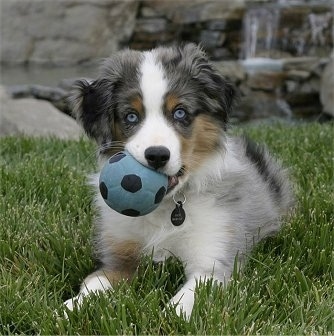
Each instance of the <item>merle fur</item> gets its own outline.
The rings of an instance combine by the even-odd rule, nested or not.
[[[85,80],[80,80],[76,82],[71,99],[73,113],[83,126],[86,133],[100,144],[116,140],[113,133],[113,125],[117,120],[121,123],[122,117],[125,113],[128,95],[136,92],[138,85],[138,68],[143,55],[139,51],[126,50],[113,57],[108,58],[104,61],[97,79],[90,84]],[[180,47],[160,48],[157,54],[166,71],[169,82],[169,93],[177,93],[183,100],[191,117],[201,114],[208,114],[219,122],[225,130],[236,93],[232,84],[227,81],[210,63],[205,53],[199,48],[191,43]],[[131,136],[125,128],[123,132],[125,136]],[[188,131],[184,131],[185,136]]]

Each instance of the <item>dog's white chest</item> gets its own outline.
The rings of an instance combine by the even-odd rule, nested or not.
[[[153,252],[153,256],[156,261],[162,261],[170,256],[175,256],[186,262],[192,259],[192,257],[200,253],[204,250],[210,251],[211,248],[215,248],[215,242],[211,237],[217,237],[219,230],[222,231],[220,217],[222,220],[222,211],[215,204],[214,199],[205,199],[203,196],[193,200],[189,199],[183,206],[185,217],[184,222],[178,226],[173,225],[171,218],[172,212],[176,209],[176,205],[162,211],[159,209],[152,214],[151,220],[154,216],[158,225],[151,228],[150,233],[148,231],[145,240],[145,252],[149,254]],[[150,226],[149,222],[142,224]]]
[[[170,199],[165,201],[154,211],[146,216],[133,218],[121,215],[110,211],[105,204],[100,204],[105,211],[102,213],[105,215],[104,230],[117,241],[133,241],[141,245],[143,254],[153,256],[155,261],[162,261],[171,256],[175,256],[185,263],[199,262],[199,259],[208,259],[208,263],[218,255],[221,255],[231,237],[231,229],[225,224],[230,222],[229,216],[221,207],[216,204],[215,198],[209,195],[195,195],[187,195],[187,199],[183,206],[184,211],[186,216],[184,222],[178,226],[172,225],[171,216],[177,205]]]

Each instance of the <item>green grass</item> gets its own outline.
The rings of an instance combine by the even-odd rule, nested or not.
[[[183,320],[170,310],[165,315],[161,313],[165,303],[171,298],[183,281],[182,267],[175,261],[156,266],[147,257],[141,264],[138,277],[129,284],[121,283],[113,293],[103,296],[95,296],[79,310],[69,315],[69,320],[57,318],[56,312],[62,312],[62,302],[78,290],[79,283],[94,267],[90,242],[93,211],[91,204],[92,194],[85,184],[85,174],[94,170],[95,166],[94,146],[85,139],[79,142],[50,139],[40,140],[28,138],[5,138],[0,140],[0,305],[0,334],[257,334],[325,334],[334,332],[334,242],[333,187],[333,125],[306,124],[297,126],[260,126],[242,129],[254,139],[264,143],[290,167],[295,186],[298,205],[296,211],[278,235],[260,244],[253,253],[242,275],[236,272],[226,290],[211,283],[199,287],[193,315],[189,323]]]

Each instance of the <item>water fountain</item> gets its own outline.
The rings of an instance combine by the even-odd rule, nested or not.
[[[316,74],[315,67],[321,68],[321,59],[328,58],[332,48],[334,39],[334,6],[330,9],[321,6],[321,0],[307,5],[298,1],[293,1],[277,0],[279,1],[249,7],[245,13],[243,23],[243,37],[239,63],[242,67],[246,74],[244,84],[240,86],[244,97],[240,105],[243,115],[247,116],[260,115],[266,110],[271,114],[288,120],[297,117],[309,118],[313,116],[314,112],[321,109],[319,97],[320,77],[321,70]]]
[[[259,52],[263,52],[270,57],[270,52],[273,48],[275,43],[275,37],[277,30],[279,16],[279,12],[277,9],[273,10],[268,8],[261,8],[250,9],[246,14],[244,21],[246,35],[245,38],[245,58],[253,58],[257,56]]]
[[[307,12],[298,1],[294,1],[278,0],[277,3],[271,3],[265,6],[248,8],[245,14],[243,22],[243,45],[241,51],[241,62],[247,71],[279,71],[283,68],[281,59],[287,55],[297,57],[305,56],[326,57],[330,52],[330,48],[324,52],[328,45],[329,35],[334,42],[334,27],[333,23],[334,11],[334,5],[332,12],[325,12],[321,11],[320,2],[315,3],[312,8],[311,12]]]
[[[245,16],[243,25],[244,33],[244,46],[242,51],[243,65],[247,71],[268,70],[281,70],[281,62],[272,58],[270,53],[275,49],[276,43],[276,39],[279,20],[279,10],[276,8],[268,8],[260,7],[258,8],[252,8],[247,11]]]

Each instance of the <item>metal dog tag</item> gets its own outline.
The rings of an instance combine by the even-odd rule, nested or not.
[[[178,226],[182,225],[186,217],[185,211],[184,210],[182,201],[178,201],[174,210],[172,211],[171,216],[171,221],[174,226]]]

